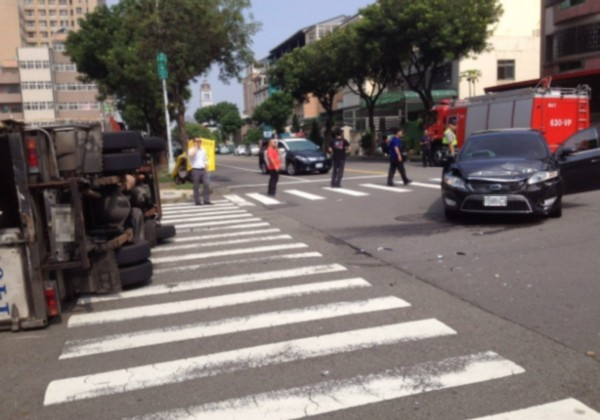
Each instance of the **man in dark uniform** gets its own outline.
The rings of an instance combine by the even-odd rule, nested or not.
[[[334,131],[335,137],[331,140],[327,151],[332,155],[332,163],[333,171],[332,169],[331,188],[341,188],[341,182],[343,175],[346,157],[346,154],[350,152],[351,148],[350,144],[342,135],[342,130],[339,128]]]

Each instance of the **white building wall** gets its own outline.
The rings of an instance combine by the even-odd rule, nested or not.
[[[51,56],[49,48],[43,47],[34,47],[30,48],[18,48],[18,57],[24,117],[25,123],[50,122],[55,120],[55,102],[54,97]]]
[[[501,0],[504,12],[500,20],[494,29],[493,36],[488,39],[490,50],[474,57],[461,60],[458,67],[459,74],[468,70],[478,70],[482,73],[477,83],[469,89],[469,84],[466,80],[462,80],[459,85],[459,98],[484,94],[484,88],[513,82],[538,78],[540,74],[540,46],[541,0]],[[515,60],[515,72],[514,79],[498,80],[498,60]]]

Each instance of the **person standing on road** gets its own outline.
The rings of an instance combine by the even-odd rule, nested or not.
[[[268,195],[272,197],[276,195],[276,189],[279,177],[279,173],[281,166],[280,158],[279,153],[277,146],[277,140],[274,135],[270,141],[265,153],[266,162],[268,171],[270,175],[268,187]]]
[[[395,134],[390,141],[388,147],[390,163],[389,168],[387,182],[388,186],[394,186],[393,180],[396,170],[398,170],[402,178],[404,185],[410,184],[413,181],[407,178],[404,163],[404,157],[402,152],[404,147],[403,142],[403,128],[397,129]]]
[[[202,147],[202,138],[195,138],[194,142],[194,146],[189,149],[188,152],[192,168],[192,175],[194,198],[195,205],[202,205],[202,201],[200,199],[200,183],[203,183],[203,200],[205,205],[211,205],[209,196],[210,194],[210,184],[208,170],[208,157],[206,152]]]
[[[429,166],[433,166],[433,162],[431,154],[431,139],[428,133],[425,129],[422,138],[421,136],[420,144],[422,157],[422,161],[423,167]]]
[[[342,137],[342,131],[339,127],[334,133],[335,137],[330,142],[328,149],[329,154],[332,156],[332,164],[333,168],[332,172],[331,185],[332,188],[341,188],[341,183],[343,176],[345,164],[346,156],[351,150],[351,146],[348,140]]]
[[[452,123],[449,123],[444,133],[444,136],[442,140],[442,144],[448,147],[449,152],[450,156],[455,156],[455,148],[457,145],[456,129],[456,125]]]

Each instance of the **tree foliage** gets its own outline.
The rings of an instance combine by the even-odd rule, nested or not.
[[[316,144],[320,146],[323,144],[323,136],[321,135],[321,131],[318,123],[317,120],[313,120],[311,126],[311,130],[308,138]]]
[[[269,97],[262,103],[255,108],[253,115],[253,120],[260,124],[269,124],[278,133],[284,132],[289,118],[292,113],[294,102],[292,96],[285,92],[276,92]]]
[[[483,52],[487,47],[487,39],[502,13],[502,8],[498,0],[382,0],[361,10],[365,21],[360,30],[364,39],[370,39],[381,47],[383,54],[397,59],[390,63],[391,69],[400,74],[409,87],[417,93],[428,110],[433,104],[432,89],[437,70],[446,62],[462,59],[473,53]]]
[[[211,106],[200,108],[194,113],[194,119],[201,124],[214,122],[214,123],[218,124],[220,131],[226,136],[232,135],[238,132],[244,124],[244,121],[241,117],[237,105],[229,102],[220,102]]]
[[[299,120],[297,114],[294,114],[292,118],[291,130],[293,133],[297,133],[301,131],[301,128]]]
[[[263,138],[263,132],[261,128],[257,127],[251,127],[248,131],[246,135],[244,140],[246,144],[258,144]]]
[[[154,108],[160,103],[160,83],[157,76],[155,58],[158,51],[167,54],[169,76],[167,82],[170,104],[170,111],[178,123],[179,139],[186,141],[185,120],[186,101],[190,96],[188,85],[197,77],[205,73],[215,64],[219,66],[221,79],[237,78],[246,65],[252,62],[251,37],[259,27],[255,22],[246,21],[245,12],[250,5],[250,0],[123,0],[111,9],[100,7],[83,21],[81,30],[70,35],[67,44],[67,51],[82,72],[105,87],[105,92],[117,96],[118,102],[144,102],[136,96],[146,94],[152,97]]]
[[[283,56],[274,66],[269,69],[269,79],[272,84],[291,94],[294,99],[302,103],[306,102],[313,96],[318,99],[326,114],[326,137],[329,139],[334,122],[333,118],[336,95],[346,83],[343,72],[339,71],[343,64],[337,51],[339,46],[334,38],[326,37],[318,41],[301,48],[297,48]]]

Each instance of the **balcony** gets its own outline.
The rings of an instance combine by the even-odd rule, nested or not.
[[[10,93],[0,92],[0,108],[1,108],[3,104],[21,104],[22,102],[22,97],[21,93]]]
[[[19,73],[16,71],[4,71],[0,68],[0,85],[19,85],[20,81]]]

